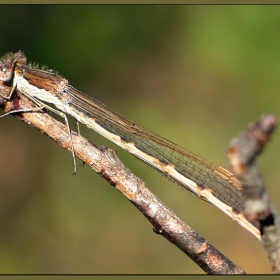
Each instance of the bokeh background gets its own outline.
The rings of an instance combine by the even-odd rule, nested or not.
[[[93,6],[51,6],[5,6],[1,5],[0,53],[22,50],[30,61],[34,61],[54,69],[66,77],[73,86],[98,99],[126,117],[194,152],[210,159],[228,168],[225,152],[229,141],[264,113],[273,113],[279,119],[280,57],[280,6],[272,6]],[[0,273],[120,273],[204,273],[189,258],[162,237],[153,233],[151,224],[115,189],[79,161],[77,176],[72,176],[73,168],[71,155],[45,136],[12,116],[0,120],[1,181],[0,188]],[[169,207],[182,219],[197,231],[219,250],[248,273],[271,273],[270,265],[259,241],[214,207],[170,184],[134,158],[94,132],[82,126],[81,133],[95,143],[115,149],[123,162]],[[275,183],[280,181],[279,162],[280,135],[277,130],[271,143],[258,161],[270,195],[275,205],[280,207],[279,189]]]

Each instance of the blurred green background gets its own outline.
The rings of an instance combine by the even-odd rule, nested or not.
[[[54,69],[66,77],[73,86],[98,99],[118,112],[137,123],[192,151],[212,160],[228,168],[225,152],[229,141],[264,113],[273,113],[279,119],[280,29],[280,6],[97,6],[83,5],[7,6],[1,5],[0,53],[23,50],[29,61],[34,61]],[[0,214],[0,273],[204,273],[189,258],[162,237],[153,233],[151,224],[120,193],[87,167],[78,166],[78,176],[72,176],[73,168],[71,155],[45,136],[12,116],[0,120],[2,132],[0,136],[1,155]],[[169,207],[182,219],[197,231],[219,250],[248,273],[271,273],[270,265],[258,240],[214,207],[170,184],[133,157],[98,135],[82,126],[81,133],[97,145],[105,145],[116,150],[121,160]],[[259,164],[270,195],[275,205],[280,207],[280,190],[274,184],[279,181],[279,149],[280,137],[277,130],[271,143],[259,160]]]

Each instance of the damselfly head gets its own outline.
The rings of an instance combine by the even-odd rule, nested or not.
[[[18,53],[8,53],[1,57],[0,62],[0,80],[4,82],[10,81],[12,77],[14,69],[15,64],[19,65],[17,66],[25,65],[26,63],[26,59],[25,55],[21,52],[16,52]]]

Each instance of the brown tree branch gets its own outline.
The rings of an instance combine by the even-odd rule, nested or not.
[[[270,201],[269,197],[267,193],[259,170],[255,162],[256,157],[261,153],[264,147],[269,141],[272,133],[276,125],[276,121],[273,115],[264,115],[255,123],[250,125],[247,131],[234,138],[230,144],[228,151],[228,157],[233,170],[237,178],[241,181],[245,197],[245,202],[244,213],[247,219],[252,222],[260,224],[260,230],[262,239],[262,243],[267,253],[272,266],[273,272],[279,274],[280,272],[280,240],[279,215],[277,211]]]
[[[203,238],[182,221],[153,194],[146,188],[144,183],[129,171],[118,159],[115,152],[104,147],[98,147],[83,137],[72,131],[75,155],[88,165],[92,169],[107,180],[113,186],[119,190],[129,201],[133,203],[152,224],[155,232],[163,236],[185,253],[195,262],[208,274],[244,274],[240,267],[236,266]],[[71,152],[71,144],[67,128],[61,123],[54,119],[46,113],[42,112],[34,112],[30,113],[16,113],[15,116],[24,122],[34,127],[54,140],[57,144]],[[0,99],[0,106],[8,111],[16,107],[22,109],[35,107],[32,102],[21,96],[20,98],[16,95],[11,102],[4,102]],[[0,92],[7,94],[7,87],[0,84]]]

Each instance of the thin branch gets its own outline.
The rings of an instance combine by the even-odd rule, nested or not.
[[[233,171],[242,184],[245,197],[245,202],[244,213],[247,219],[253,223],[258,223],[260,226],[260,230],[262,239],[262,243],[267,253],[272,266],[273,272],[279,274],[280,272],[280,240],[279,215],[277,211],[270,201],[269,197],[267,193],[259,170],[255,163],[255,159],[262,151],[264,147],[269,141],[272,133],[276,125],[276,121],[273,115],[264,115],[255,123],[250,125],[247,131],[234,138],[230,144],[228,151],[228,155]]]
[[[155,232],[161,235],[171,242],[196,262],[207,274],[244,274],[240,267],[235,265],[204,239],[181,220],[152,193],[146,188],[144,183],[129,171],[118,159],[115,152],[104,147],[98,147],[83,137],[72,131],[75,155],[88,165],[92,169],[108,181],[113,186],[119,190],[129,201],[133,203],[152,224]],[[72,148],[67,128],[61,123],[54,119],[46,113],[33,112],[31,113],[18,113],[14,115],[31,126],[36,128],[51,138],[59,145],[70,152]],[[0,99],[0,104],[7,112],[15,107],[19,108],[30,108],[34,107],[33,103],[23,97],[15,97],[12,102],[3,103]],[[6,86],[0,85],[0,91],[5,92]]]

